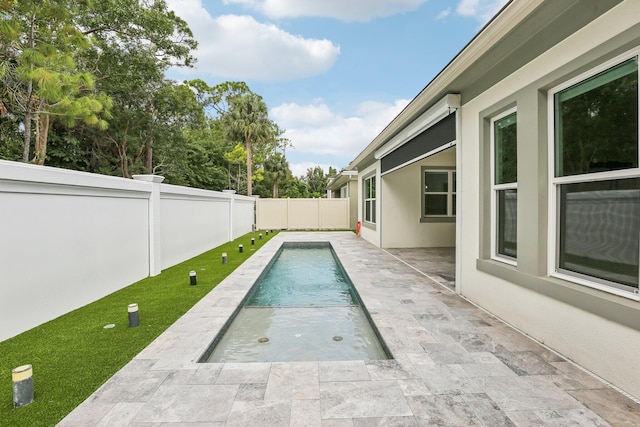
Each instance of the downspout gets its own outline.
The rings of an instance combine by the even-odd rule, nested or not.
[[[376,224],[379,235],[379,247],[383,249],[382,218],[383,220],[382,208],[383,204],[382,201],[383,195],[382,186],[383,188],[382,179],[382,174],[380,173],[381,167],[381,160],[377,160],[376,169],[376,178],[377,184],[376,193],[376,202],[378,206],[376,207],[377,215],[377,224]]]
[[[455,289],[456,293],[462,295],[462,280],[461,245],[463,210],[459,208],[463,199],[462,184],[463,180],[462,155],[462,140],[461,136],[462,120],[462,104],[454,114],[456,114],[456,197],[459,202],[457,202],[456,211],[456,223],[455,230],[456,234],[455,239]]]

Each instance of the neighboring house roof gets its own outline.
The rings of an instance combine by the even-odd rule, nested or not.
[[[461,104],[466,103],[480,94],[623,1],[624,0],[511,0],[453,59],[357,157],[348,166],[348,171],[361,169],[375,162],[374,152],[381,147],[447,94],[461,94]]]
[[[338,190],[347,184],[349,180],[356,176],[357,176],[357,171],[343,170],[336,175],[330,178],[327,186],[328,190],[333,191]]]

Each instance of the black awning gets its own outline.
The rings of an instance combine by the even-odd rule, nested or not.
[[[449,115],[385,156],[381,160],[381,173],[384,173],[400,166],[414,162],[424,158],[426,154],[438,149],[451,142],[456,140],[456,126],[455,113]]]

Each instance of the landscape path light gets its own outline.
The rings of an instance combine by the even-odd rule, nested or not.
[[[33,379],[33,374],[32,365],[28,364],[17,367],[12,370],[13,394],[13,404],[15,408],[27,405],[33,402],[34,398]]]
[[[192,270],[189,274],[190,280],[190,285],[192,285],[192,286],[197,284],[197,281],[196,272]]]
[[[129,327],[135,327],[139,326],[139,318],[138,305],[137,303],[133,303],[128,305],[128,311]]]

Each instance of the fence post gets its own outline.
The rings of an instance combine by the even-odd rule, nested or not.
[[[151,189],[149,197],[149,205],[148,210],[149,216],[148,220],[149,234],[149,276],[156,276],[160,274],[162,269],[161,262],[162,253],[161,248],[161,222],[160,183],[164,180],[164,176],[154,175],[133,175],[133,179],[151,183]]]
[[[235,203],[235,197],[232,193],[230,196],[229,203],[229,219],[228,223],[229,231],[229,241],[233,241],[235,236],[234,235],[233,226],[234,228],[234,217],[235,211],[234,213]]]

